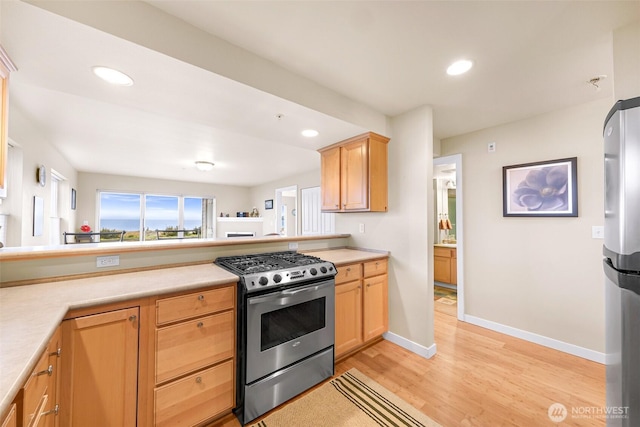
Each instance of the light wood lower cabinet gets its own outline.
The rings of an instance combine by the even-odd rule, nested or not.
[[[434,280],[438,282],[453,284],[457,284],[457,248],[434,247]]]
[[[233,360],[228,360],[220,364],[156,388],[154,393],[155,407],[155,426],[159,427],[190,426],[196,425],[234,407],[234,365]]]
[[[335,310],[335,355],[339,356],[361,345],[363,341],[362,332],[362,284],[360,280],[336,285]]]
[[[335,354],[336,358],[358,349],[370,341],[379,337],[388,330],[388,282],[387,269],[388,261],[384,259],[374,261],[338,266],[336,278],[335,323]]]
[[[17,427],[17,404],[13,403],[10,407],[9,411],[5,417],[1,425],[1,427]]]
[[[58,406],[59,374],[58,375],[61,335],[60,328],[58,328],[49,342],[28,379],[23,387],[22,398],[18,400],[20,410],[16,409],[16,413],[22,413],[21,426],[36,427],[53,427],[57,425]]]
[[[73,426],[136,426],[137,413],[138,343],[139,307],[124,309],[66,320],[62,322],[62,367],[60,417],[60,426]]]
[[[214,418],[230,411],[235,406],[235,352],[236,328],[235,299],[236,283],[203,292],[199,292],[156,300],[154,416],[156,426],[193,426]]]

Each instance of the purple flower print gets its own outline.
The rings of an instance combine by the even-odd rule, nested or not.
[[[566,210],[568,205],[568,196],[567,192],[568,176],[568,165],[561,165],[531,170],[515,190],[512,195],[513,202],[518,205],[525,208],[529,211],[551,211]]]

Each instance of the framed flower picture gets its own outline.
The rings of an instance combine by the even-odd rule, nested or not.
[[[578,217],[577,180],[577,157],[569,158],[509,166],[503,167],[503,217],[509,217]]]

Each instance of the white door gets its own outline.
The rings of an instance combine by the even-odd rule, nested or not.
[[[308,235],[331,234],[335,233],[335,213],[325,213],[321,212],[321,194],[320,187],[301,189],[302,227],[302,235]]]

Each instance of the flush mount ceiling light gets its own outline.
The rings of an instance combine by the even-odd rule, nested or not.
[[[317,130],[311,129],[306,129],[301,132],[302,135],[306,137],[315,137],[319,135],[319,133]]]
[[[127,75],[117,70],[111,68],[100,66],[96,66],[92,68],[95,75],[99,77],[110,84],[124,86],[129,86],[133,85],[133,79]]]
[[[464,73],[470,70],[473,66],[473,62],[469,60],[459,60],[450,65],[447,69],[447,75],[459,75]]]
[[[196,161],[195,164],[196,164],[196,168],[201,171],[209,171],[213,169],[214,165],[214,163],[206,161]]]

